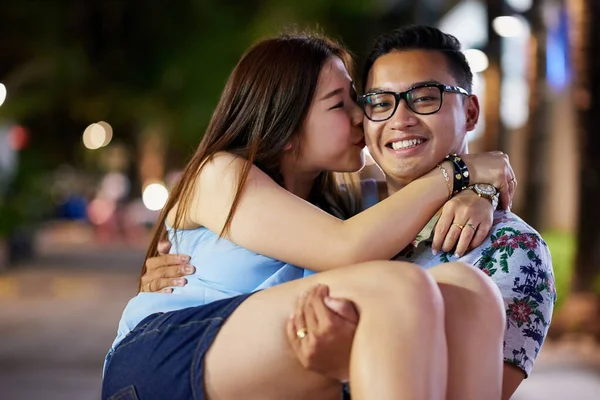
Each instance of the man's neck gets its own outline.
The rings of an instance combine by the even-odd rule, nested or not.
[[[392,176],[383,171],[385,175],[386,180],[387,190],[388,196],[390,196],[397,192],[417,178],[417,177],[410,179],[404,179]],[[468,154],[468,144],[464,143],[461,149],[457,151],[451,151],[451,153],[464,154]],[[441,163],[444,160],[440,160]]]

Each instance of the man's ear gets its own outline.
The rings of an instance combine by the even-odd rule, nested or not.
[[[479,118],[480,112],[480,106],[478,98],[476,95],[472,95],[467,98],[465,102],[466,120],[466,131],[468,132],[474,130],[477,124]]]

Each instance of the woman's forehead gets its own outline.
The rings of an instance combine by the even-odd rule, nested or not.
[[[349,83],[352,82],[351,78],[342,60],[336,57],[333,57],[327,61],[321,70],[317,87],[317,94],[326,93],[341,87],[345,88],[349,87]]]

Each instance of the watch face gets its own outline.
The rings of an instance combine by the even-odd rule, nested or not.
[[[491,196],[496,195],[497,191],[495,187],[489,184],[475,184],[474,189],[478,192],[479,192],[484,195]]]

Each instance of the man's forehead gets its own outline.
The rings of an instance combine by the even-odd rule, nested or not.
[[[395,51],[382,56],[377,59],[369,72],[366,89],[371,90],[375,88],[398,91],[407,89],[414,86],[424,83],[432,83],[455,84],[454,79],[447,68],[445,56],[436,51],[422,50],[406,50],[404,51]]]

